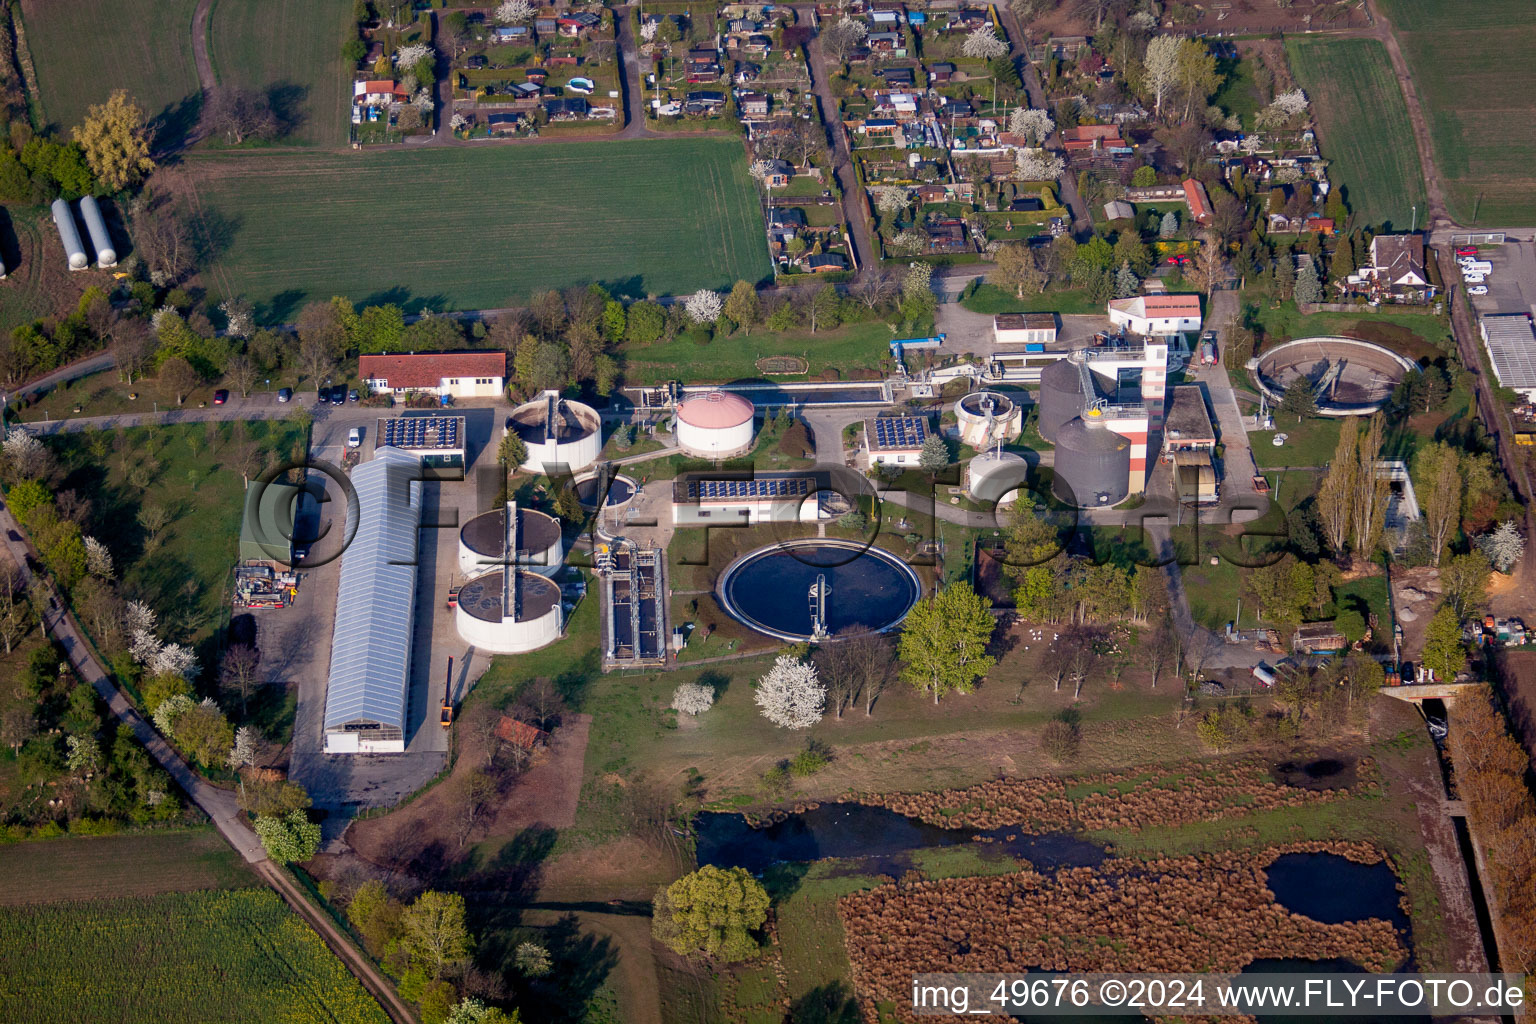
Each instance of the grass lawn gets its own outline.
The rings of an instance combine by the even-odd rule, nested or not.
[[[1083,290],[1068,289],[1047,291],[1018,299],[1015,292],[992,284],[983,283],[961,301],[961,305],[970,311],[985,314],[997,314],[1011,312],[1055,312],[1071,315],[1091,315],[1103,312],[1103,304],[1093,302]]]
[[[150,602],[170,631],[199,642],[208,640],[226,613],[225,582],[236,557],[244,490],[243,476],[229,465],[239,447],[234,424],[199,423],[57,436],[49,440],[67,470],[60,489],[72,489],[92,500],[93,516],[87,532],[103,540],[111,550],[127,596]],[[293,422],[256,420],[242,425],[250,442],[264,449],[269,463],[287,458],[304,435]],[[139,510],[152,505],[164,506],[173,516],[156,549],[148,550],[148,537],[138,521]]]
[[[9,883],[0,890],[0,905],[8,906],[106,898],[130,895],[143,897],[168,892],[247,887],[254,882],[240,855],[227,845],[212,827],[207,828],[129,835],[65,838],[0,847],[0,869]]]
[[[43,1023],[91,1020],[138,1022],[236,1020],[277,1024],[298,1019],[346,1024],[384,1024],[389,1018],[308,926],[268,889],[174,894],[11,910],[0,918],[0,959],[6,963],[7,982],[0,994],[0,1019]]]
[[[340,55],[341,45],[356,34],[349,0],[215,0],[210,19],[210,58],[221,86],[241,87],[267,94],[281,114],[295,122],[285,142],[340,146],[346,139],[349,114],[349,80]]]
[[[201,101],[192,52],[191,23],[196,0],[25,0],[21,7],[28,47],[36,67],[43,119],[66,130],[81,123],[90,105],[104,103],[115,89],[126,89],[152,119],[162,121],[160,142],[179,139],[196,124]]]
[[[1298,424],[1295,417],[1285,413],[1274,412],[1276,431],[1252,431],[1248,435],[1255,464],[1260,470],[1293,467],[1321,467],[1331,461],[1338,442],[1341,419],[1314,417],[1304,419]],[[1273,438],[1278,432],[1287,435],[1285,443],[1279,447],[1274,446]]]
[[[1358,338],[1380,344],[1413,360],[1436,359],[1450,350],[1451,336],[1447,317],[1428,314],[1398,313],[1385,310],[1368,310],[1357,313],[1323,312],[1303,315],[1293,301],[1286,301],[1274,308],[1261,296],[1257,302],[1246,299],[1265,335],[1265,349],[1290,339],[1332,335]]]
[[[872,321],[809,334],[804,332],[780,333],[755,328],[750,335],[741,332],[700,345],[687,332],[668,342],[645,346],[628,346],[625,350],[625,381],[632,384],[656,383],[676,379],[695,383],[764,378],[755,363],[764,356],[794,355],[806,358],[812,378],[829,369],[839,369],[846,377],[851,369],[876,369],[890,354],[891,329],[882,321]],[[773,377],[777,380],[805,380],[806,376]]]
[[[1313,104],[1323,155],[1332,162],[1331,180],[1342,185],[1357,226],[1390,224],[1393,230],[1407,230],[1411,225],[1413,205],[1417,205],[1420,225],[1425,221],[1425,186],[1406,107],[1385,49],[1378,40],[1287,37],[1286,50],[1293,71]]]
[[[500,308],[523,302],[535,291],[596,281],[625,296],[683,293],[702,287],[728,288],[736,279],[760,280],[770,272],[760,214],[738,141],[708,138],[615,143],[589,142],[521,147],[395,149],[360,153],[221,153],[188,158],[177,175],[177,186],[196,205],[202,230],[221,253],[202,279],[214,297],[242,293],[256,303],[261,322],[290,322],[305,302],[342,294],[362,303],[398,302],[408,310]]]
[[[1382,5],[1398,36],[1428,122],[1436,167],[1442,178],[1451,215],[1461,223],[1499,227],[1536,222],[1536,135],[1529,130],[1536,115],[1536,68],[1528,57],[1536,48],[1536,30],[1528,0],[1489,0],[1473,5],[1446,0],[1384,0]]]
[[[1253,77],[1253,61],[1249,59],[1222,60],[1217,68],[1225,77],[1222,87],[1215,95],[1211,102],[1230,114],[1240,117],[1244,131],[1253,131],[1256,116],[1262,107],[1261,99]]]

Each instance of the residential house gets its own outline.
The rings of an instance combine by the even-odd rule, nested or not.
[[[927,184],[917,187],[916,192],[919,203],[939,203],[948,201],[948,194],[945,186],[938,184]]]
[[[1115,125],[1085,125],[1062,130],[1060,134],[1063,146],[1069,154],[1086,151],[1129,152],[1130,148],[1121,136],[1119,127]]]
[[[936,62],[929,68],[929,76],[932,84],[937,85],[948,84],[952,79],[956,70],[955,64],[948,62]]]
[[[410,97],[400,85],[392,80],[367,80],[354,82],[354,105],[366,107],[374,107],[387,106],[393,103],[407,103]]]
[[[764,186],[771,189],[787,187],[794,174],[794,167],[785,160],[777,159],[763,159],[755,162],[752,169],[755,175],[759,176]]]
[[[842,271],[848,269],[847,259],[839,253],[825,253],[808,257],[802,261],[802,266],[808,271],[814,273],[825,273]]]
[[[514,131],[517,126],[518,122],[522,120],[523,114],[503,112],[501,113],[491,113],[487,115],[487,127],[493,133],[502,133]]]
[[[1370,247],[1370,265],[1360,268],[1358,275],[1367,283],[1373,296],[1401,301],[1427,301],[1433,297],[1436,290],[1429,282],[1424,260],[1424,245],[1422,235],[1414,233],[1397,235],[1379,235],[1373,238]]]
[[[723,92],[712,90],[697,90],[686,93],[683,109],[685,114],[704,115],[711,115],[716,114],[723,110],[726,104],[726,97]]]
[[[718,50],[702,49],[689,50],[685,64],[685,71],[688,83],[692,84],[717,81],[723,72]]]
[[[915,73],[913,67],[888,67],[877,70],[877,75],[885,81],[886,85],[894,89],[909,90],[915,88]]]
[[[804,212],[798,208],[775,207],[770,210],[768,218],[768,233],[770,242],[780,245],[786,245],[806,228],[807,222]]]
[[[952,253],[969,251],[970,247],[967,242],[963,221],[956,218],[943,218],[924,225],[924,230],[928,237],[928,251],[932,253]]]
[[[559,35],[571,38],[576,38],[597,28],[602,21],[598,15],[588,12],[579,12],[560,16],[556,19]]]
[[[1111,325],[1124,327],[1132,333],[1145,336],[1166,335],[1185,332],[1199,332],[1202,321],[1200,298],[1196,295],[1149,295],[1140,297],[1110,300],[1107,310]]]
[[[739,48],[743,54],[764,59],[772,52],[772,40],[770,36],[758,33],[747,36],[741,40]]]
[[[1269,213],[1268,218],[1268,234],[1299,234],[1315,232],[1330,235],[1337,234],[1335,222],[1330,218],[1323,217],[1315,213],[1309,213],[1299,218],[1288,218],[1284,213]]]
[[[412,393],[431,393],[459,398],[501,396],[505,385],[507,353],[491,351],[441,352],[415,354],[366,354],[359,357],[359,376],[372,391],[404,395]]]
[[[555,121],[563,121],[583,119],[589,115],[591,110],[590,105],[586,99],[581,97],[545,100],[543,104],[550,120]]]
[[[866,45],[873,55],[903,58],[908,57],[908,52],[903,35],[899,32],[872,32],[866,39]]]
[[[1190,213],[1191,219],[1196,223],[1202,225],[1208,225],[1212,218],[1212,210],[1208,194],[1202,182],[1192,178],[1182,182],[1183,196]]]
[[[738,85],[749,85],[757,80],[761,75],[761,67],[755,63],[736,62],[733,78],[733,82]]]
[[[767,117],[770,109],[770,99],[767,94],[754,92],[742,93],[738,98],[738,107],[743,117]]]

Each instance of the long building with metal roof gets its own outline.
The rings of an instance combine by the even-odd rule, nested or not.
[[[422,487],[420,457],[397,448],[382,446],[371,460],[358,466],[350,477],[357,496],[355,533],[342,556],[324,721],[325,752],[335,754],[404,752],[405,746]]]
[[[1480,332],[1485,343],[1493,369],[1501,386],[1521,393],[1526,400],[1536,400],[1536,337],[1531,318],[1528,314],[1485,315],[1480,321]]]

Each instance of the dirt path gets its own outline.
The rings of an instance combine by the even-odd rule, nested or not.
[[[213,0],[199,0],[192,19],[192,40],[194,61],[202,93],[202,102],[199,124],[185,144],[187,148],[212,133],[209,123],[209,107],[218,85],[211,61],[208,45],[209,34],[208,25]]]
[[[856,267],[861,275],[880,258],[875,247],[863,191],[855,176],[845,133],[838,119],[838,104],[832,93],[819,33],[807,45],[807,66],[819,104],[822,121],[831,138],[834,174],[841,193],[840,204],[844,221],[851,230]],[[812,8],[796,8],[797,16],[806,17]]]
[[[415,1024],[416,1018],[394,989],[342,932],[330,918],[312,905],[292,879],[268,860],[255,866],[254,870],[313,928],[336,956],[341,959],[396,1024]]]

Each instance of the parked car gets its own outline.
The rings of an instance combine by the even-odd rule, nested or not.
[[[1486,280],[1486,276],[1481,273],[1473,273],[1469,272],[1464,275],[1464,282],[1470,285],[1481,285]]]
[[[361,446],[362,436],[362,428],[358,427],[352,427],[349,432],[347,442],[348,448],[357,448]]]
[[[347,395],[347,400],[350,402],[358,402],[360,399],[360,394],[358,389],[351,389]]]
[[[1455,254],[1457,257],[1476,256],[1478,253],[1478,248],[1475,246],[1463,246],[1455,249]]]
[[[277,401],[280,403],[287,403],[291,401],[293,394],[292,388],[284,387],[277,391]]]
[[[213,404],[217,405],[221,405],[227,402],[229,395],[228,389],[219,389],[214,392],[213,399]]]
[[[1181,266],[1189,264],[1190,259],[1187,255],[1181,254],[1169,256],[1167,262],[1172,265]]]
[[[330,389],[326,387],[317,388],[317,404],[326,404],[330,398]]]
[[[1475,285],[1467,289],[1468,294],[1472,296],[1484,296],[1488,294],[1488,288],[1484,285]]]
[[[332,405],[342,405],[346,399],[345,387],[338,386],[330,391],[330,401]]]

